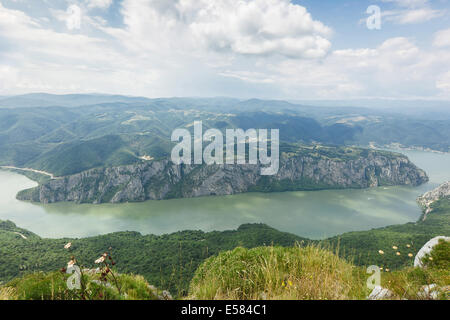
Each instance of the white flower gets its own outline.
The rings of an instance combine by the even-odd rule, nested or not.
[[[95,261],[96,265],[97,264],[101,263],[105,261],[105,257],[103,256],[102,256],[96,260]]]
[[[72,243],[71,242],[67,243],[64,247],[65,249],[69,249],[72,245]]]

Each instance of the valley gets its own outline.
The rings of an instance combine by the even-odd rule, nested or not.
[[[84,237],[119,231],[129,230],[158,235],[185,230],[200,230],[207,231],[236,229],[240,224],[253,223],[264,223],[277,229],[313,239],[321,239],[351,231],[366,230],[391,225],[416,221],[423,214],[415,202],[417,197],[450,179],[450,155],[419,151],[405,152],[409,159],[427,172],[430,182],[417,186],[394,186],[363,189],[358,189],[261,193],[256,192],[225,196],[215,196],[157,201],[153,200],[137,203],[93,204],[79,204],[64,202],[49,204],[35,204],[16,200],[16,194],[20,191],[38,185],[24,176],[13,172],[0,171],[0,220],[13,220],[17,224],[44,237],[56,238],[63,237]]]
[[[127,279],[129,273],[140,274],[132,281],[147,281],[171,292],[177,297],[186,297],[196,271],[208,257],[242,252],[235,247],[254,248],[264,256],[264,247],[274,245],[289,248],[282,254],[288,254],[296,244],[326,247],[359,268],[374,263],[393,270],[409,267],[410,255],[378,254],[380,248],[387,252],[392,245],[409,246],[411,256],[432,236],[449,234],[447,197],[425,202],[430,206],[426,220],[415,199],[450,179],[449,128],[449,119],[435,116],[420,119],[390,112],[359,108],[310,107],[281,101],[222,99],[154,99],[117,97],[114,103],[107,97],[78,96],[79,100],[88,105],[74,105],[75,97],[56,97],[43,95],[37,100],[8,99],[6,108],[0,108],[0,211],[0,281],[20,284],[20,277],[53,277],[52,272],[64,265],[67,254],[64,244],[73,243],[72,251],[80,261],[93,261],[103,249],[111,247],[119,262],[117,269]],[[280,129],[280,168],[277,175],[268,177],[259,176],[259,166],[206,165],[175,165],[167,159],[174,144],[169,139],[174,128],[192,129],[192,124],[200,119],[206,128],[269,128]],[[20,104],[34,102],[42,105],[29,108]]]
[[[255,251],[268,250],[283,250],[279,247],[287,247],[296,250],[296,246],[314,250],[314,255],[310,255],[305,261],[316,259],[322,264],[324,260],[317,248],[326,248],[349,262],[362,267],[375,264],[385,268],[387,272],[411,266],[412,258],[429,239],[439,235],[450,234],[450,200],[448,196],[436,199],[432,205],[433,211],[426,220],[374,229],[367,231],[351,232],[319,241],[312,240],[289,233],[279,231],[263,224],[245,224],[234,230],[220,232],[184,231],[159,236],[153,235],[145,235],[132,231],[126,231],[79,239],[70,238],[54,239],[43,238],[28,230],[20,228],[10,221],[0,221],[0,248],[1,252],[0,281],[5,281],[12,285],[20,280],[7,281],[20,276],[29,275],[31,279],[44,276],[42,272],[54,272],[63,266],[68,254],[76,256],[84,267],[94,268],[93,261],[102,252],[109,247],[118,263],[117,272],[142,275],[148,281],[163,290],[170,290],[177,298],[188,295],[189,284],[203,262],[209,257],[230,255],[224,251],[236,249],[232,253],[239,256],[232,266],[242,263],[243,257],[239,255],[246,248],[260,248]],[[392,245],[398,246],[404,254],[396,255],[392,249]],[[68,242],[71,244],[69,254],[64,247]],[[228,260],[219,260],[219,269]],[[313,275],[324,270],[313,269]],[[327,256],[334,259],[330,252],[324,251]],[[441,271],[448,276],[448,268]],[[445,284],[447,280],[443,278],[439,281]],[[445,259],[445,250],[443,263],[449,263]],[[361,285],[366,282],[359,279]],[[249,272],[245,267],[243,272]]]

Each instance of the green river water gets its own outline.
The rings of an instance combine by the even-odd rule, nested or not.
[[[420,217],[421,212],[415,201],[418,196],[444,182],[450,180],[450,154],[445,154],[417,151],[402,151],[417,165],[426,171],[430,178],[430,183],[417,187],[383,187],[364,190],[341,190],[306,192],[294,192],[263,194],[255,193],[227,196],[157,201],[149,201],[141,203],[109,204],[96,205],[64,203],[41,205],[18,201],[14,198],[18,191],[35,186],[36,183],[21,175],[12,172],[0,171],[0,220],[11,220],[21,227],[34,232],[43,237],[84,237],[118,231],[138,231],[144,234],[161,234],[184,230],[202,230],[206,231],[235,229],[243,223],[265,223],[277,229],[313,239],[320,239],[350,231],[367,230],[372,228],[415,221]]]

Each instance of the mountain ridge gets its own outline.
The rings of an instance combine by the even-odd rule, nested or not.
[[[260,176],[260,165],[175,165],[168,159],[144,162],[137,164],[115,167],[93,169],[69,176],[48,181],[35,188],[22,191],[17,195],[17,199],[45,203],[72,201],[78,203],[114,203],[177,198],[186,198],[215,195],[228,195],[247,192],[274,192],[352,188],[364,188],[394,185],[419,185],[428,181],[426,173],[418,168],[403,155],[387,152],[353,148],[314,147],[293,149],[291,153],[283,153],[280,160],[280,169],[275,176]]]

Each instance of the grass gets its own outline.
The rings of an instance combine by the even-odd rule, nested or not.
[[[110,284],[106,285],[101,282],[99,274],[83,274],[83,282],[86,283],[86,292],[88,293],[81,298],[79,290],[69,290],[66,282],[70,275],[59,272],[52,272],[48,273],[38,272],[13,280],[0,289],[0,300],[77,300],[81,299],[92,300],[158,300],[158,293],[156,289],[150,286],[142,276],[122,274],[117,276],[120,291],[115,285]]]
[[[249,249],[240,247],[219,254],[206,260],[197,270],[190,284],[188,295],[180,299],[205,300],[366,300],[370,292],[366,284],[369,276],[364,267],[355,266],[323,247],[310,244],[303,247],[298,244],[293,247],[266,246]],[[113,277],[106,277],[103,272],[111,266],[107,263],[97,271],[84,271],[81,277],[81,290],[69,290],[67,284],[69,275],[64,272],[37,272],[16,278],[0,288],[0,300],[149,300],[164,299],[165,293],[150,285],[143,277],[138,275],[114,273]],[[406,267],[389,273],[385,268],[381,274],[381,286],[392,293],[387,299],[392,300],[419,300],[439,299],[448,300],[450,296],[449,242],[441,242],[424,261],[424,268]],[[423,288],[434,284],[437,288],[436,296],[424,292]]]
[[[235,250],[222,253],[205,261],[197,270],[191,284],[188,299],[223,300],[362,300],[366,299],[370,293],[366,283],[369,276],[365,268],[352,265],[331,252],[316,245],[310,245],[302,248],[298,246],[292,248],[274,247],[264,247],[252,249],[236,248]],[[449,299],[450,295],[449,242],[441,242],[433,251],[430,256],[425,257],[426,261],[425,268],[408,267],[391,272],[384,270],[381,274],[381,286],[391,291],[390,300],[410,300]],[[432,292],[424,293],[424,286],[436,285],[436,296],[432,297]]]
[[[251,249],[237,248],[232,251],[221,253],[216,257],[210,258],[199,267],[191,283],[189,294],[189,298],[210,300],[215,299],[247,300],[328,300],[363,299],[368,294],[361,269],[357,268],[330,252],[318,246],[310,246],[304,247],[296,246],[291,248],[275,247],[263,247]]]
[[[442,269],[426,268],[428,269],[414,268],[411,267],[400,270],[383,274],[381,286],[392,291],[394,295],[393,295],[392,299],[421,300],[432,300],[432,295],[423,293],[423,287],[434,284],[441,288],[438,292],[438,299],[449,299],[450,287],[450,269]]]

